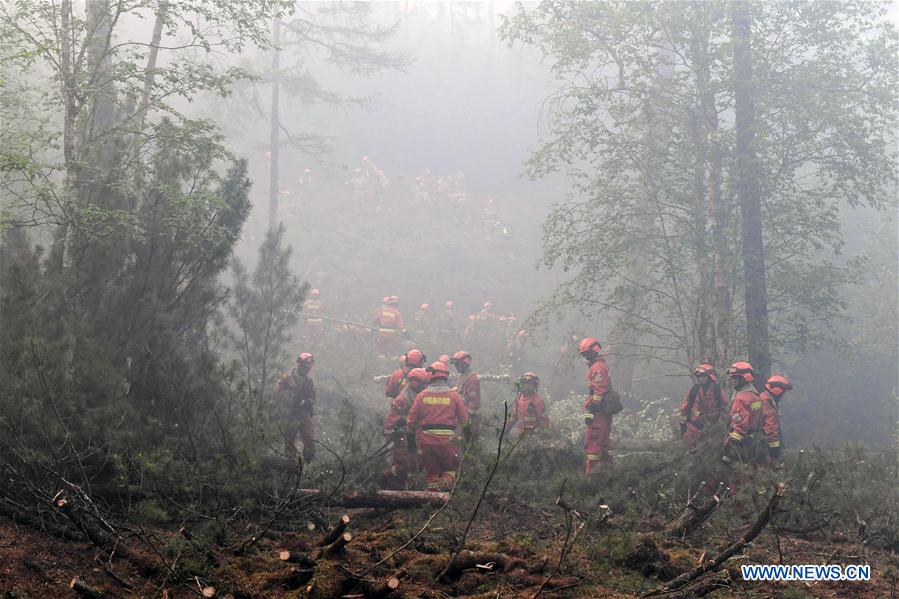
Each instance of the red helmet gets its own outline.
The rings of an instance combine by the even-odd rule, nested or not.
[[[529,336],[529,334],[526,329],[521,329],[517,334],[517,336],[521,337],[525,337]]]
[[[600,351],[602,347],[599,341],[595,338],[591,337],[587,337],[582,340],[579,344],[579,353],[583,354],[591,350],[596,351]]]
[[[705,375],[709,377],[712,381],[717,382],[717,374],[713,366],[707,363],[702,363],[697,366],[693,371],[693,375],[698,378],[700,376]]]
[[[539,385],[540,380],[538,375],[533,372],[525,372],[520,378],[521,383],[533,382]]]
[[[779,375],[774,375],[769,377],[765,385],[766,388],[773,396],[778,397],[787,391],[792,389],[791,383],[787,377]]]
[[[733,363],[728,369],[726,374],[730,377],[741,377],[745,382],[750,383],[754,380],[755,371],[749,362],[741,361]]]
[[[458,362],[463,362],[467,365],[470,365],[472,358],[470,353],[464,350],[460,350],[455,353],[452,357],[452,361],[454,364]]]
[[[389,296],[384,296],[382,299],[382,303],[385,304],[389,304],[391,299],[391,297]]]
[[[307,352],[303,352],[298,356],[297,361],[297,366],[305,366],[311,369],[315,364],[315,360],[312,354]]]
[[[442,378],[447,380],[450,374],[449,369],[445,363],[438,361],[431,364],[427,369],[430,374],[430,380]]]
[[[398,305],[399,301],[399,297],[395,295],[394,295],[387,297],[387,303],[390,305]]]
[[[493,304],[490,302],[486,302],[485,304],[484,302],[482,309],[485,310],[489,310],[493,308]]]
[[[450,362],[450,357],[446,354],[442,354],[439,359],[439,361],[444,363],[447,364]]]
[[[310,297],[315,298],[319,297],[320,295],[320,290],[317,288],[313,288],[309,293]]]
[[[430,379],[430,375],[425,369],[421,368],[413,368],[407,375],[407,379],[410,381],[415,381],[421,383],[427,383]]]
[[[430,307],[428,303],[424,303],[420,305],[420,310],[429,310]]]
[[[425,356],[421,350],[413,349],[408,351],[405,355],[405,362],[406,366],[418,368],[424,366]]]
[[[454,305],[454,301],[450,300],[445,303],[445,308],[449,310],[449,309],[453,309]]]

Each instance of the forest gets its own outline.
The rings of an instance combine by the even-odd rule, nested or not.
[[[484,598],[899,597],[899,204],[899,10],[893,1],[619,0],[562,1],[6,0],[0,3],[0,599],[58,597],[405,599]],[[759,579],[752,566],[784,567]]]

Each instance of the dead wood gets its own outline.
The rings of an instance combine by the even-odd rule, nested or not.
[[[216,591],[215,587],[210,586],[206,586],[202,588],[201,594],[205,598],[210,599],[216,596]]]
[[[400,579],[396,577],[392,577],[387,580],[380,582],[369,582],[367,581],[362,584],[362,590],[366,599],[384,599],[399,588],[400,584]]]
[[[301,552],[288,550],[281,550],[279,553],[279,559],[284,562],[301,565],[306,568],[314,568],[317,564],[316,560]]]
[[[704,562],[692,570],[677,577],[666,584],[642,595],[642,597],[665,595],[681,589],[707,572],[716,570],[725,562],[740,551],[746,545],[755,539],[767,525],[785,488],[784,483],[779,483],[765,509],[760,513],[752,527],[741,537],[729,545],[720,553],[711,559]]]
[[[341,555],[343,552],[347,544],[352,541],[353,537],[351,533],[345,532],[337,538],[332,544],[324,548],[323,555],[334,556]]]
[[[71,580],[69,587],[82,597],[88,597],[94,599],[98,599],[104,597],[103,591],[90,586],[78,577],[76,577]]]
[[[307,498],[312,497],[321,497],[334,505],[339,505],[347,507],[361,507],[394,509],[415,508],[430,505],[438,506],[446,503],[449,498],[449,493],[443,492],[415,491],[402,491],[380,490],[372,493],[348,492],[340,495],[330,496],[318,489],[300,489],[299,493],[301,497]]]
[[[0,501],[0,514],[6,517],[15,523],[20,523],[65,540],[76,542],[84,542],[88,540],[85,535],[68,527],[59,525],[49,521],[43,521],[39,516],[31,514],[25,511],[8,504],[4,501]]]
[[[699,498],[705,483],[701,483],[700,488],[689,500],[684,510],[674,522],[674,523],[667,527],[666,532],[671,537],[683,539],[707,520],[720,504],[721,500],[721,493],[724,487],[724,483],[719,483],[718,489],[711,497]]]
[[[443,577],[450,581],[457,581],[465,570],[476,569],[483,572],[494,572],[511,570],[519,568],[527,569],[527,565],[523,560],[501,553],[477,553],[467,550],[463,550],[446,566]]]
[[[342,536],[346,528],[350,521],[349,515],[344,514],[332,529],[317,542],[318,546],[325,546],[330,545],[335,542],[338,538]]]
[[[680,590],[666,595],[664,599],[690,599],[707,595],[716,590],[730,587],[731,579],[730,573],[726,570],[700,578],[693,583],[685,587]]]

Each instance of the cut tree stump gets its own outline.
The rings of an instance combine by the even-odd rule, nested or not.
[[[78,577],[74,577],[70,583],[70,588],[76,592],[79,596],[97,599],[104,597],[104,593],[100,590],[90,586]]]
[[[289,550],[281,550],[279,553],[279,559],[283,562],[300,565],[306,568],[314,568],[317,564],[316,560],[303,553]]]
[[[319,489],[300,489],[299,495],[306,498],[319,496],[333,504],[348,507],[361,507],[394,509],[415,508],[429,505],[438,506],[447,502],[449,498],[449,493],[441,492],[417,491],[399,491],[381,490],[371,493],[349,492],[329,497]]]
[[[391,577],[387,581],[375,583],[366,582],[361,586],[366,599],[384,599],[399,588],[400,584],[399,578],[395,577]]]
[[[353,540],[353,536],[351,533],[346,532],[341,535],[330,545],[324,548],[323,553],[325,555],[334,556],[339,555],[343,552],[346,545]]]
[[[348,515],[344,514],[335,526],[317,542],[318,546],[325,546],[330,545],[336,541],[345,531],[350,519]]]

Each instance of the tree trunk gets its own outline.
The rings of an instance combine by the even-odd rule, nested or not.
[[[737,176],[736,187],[741,209],[742,223],[742,239],[746,321],[749,360],[760,375],[760,380],[764,381],[770,373],[766,279],[761,208],[760,167],[757,157],[755,138],[751,36],[751,5],[748,0],[733,0],[729,6],[732,28]]]
[[[272,24],[272,42],[273,46],[272,69],[272,84],[270,138],[270,196],[268,222],[268,231],[274,231],[277,221],[279,185],[279,128],[280,124],[279,107],[280,83],[280,51],[278,47],[280,40],[279,10],[276,3]]]

